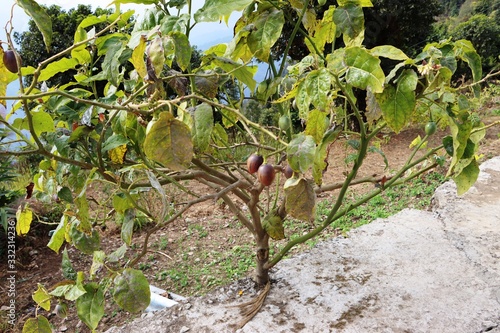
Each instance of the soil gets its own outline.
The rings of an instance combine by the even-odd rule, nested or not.
[[[150,282],[157,287],[185,296],[197,295],[203,290],[218,286],[223,282],[236,279],[241,272],[237,272],[238,262],[246,259],[237,255],[243,251],[248,250],[248,244],[252,244],[250,233],[241,233],[241,227],[228,208],[217,202],[205,202],[194,207],[176,223],[165,227],[150,237],[151,251],[139,265]],[[28,318],[35,316],[36,307],[31,295],[36,289],[36,284],[41,282],[47,289],[63,279],[61,269],[61,254],[56,254],[45,246],[49,240],[49,231],[55,227],[36,223],[26,237],[17,237],[16,268],[16,295],[15,300],[17,325],[13,328],[5,323],[8,298],[2,295],[0,303],[0,332],[20,332],[23,324]],[[409,146],[417,135],[425,135],[421,129],[410,129],[396,135],[383,135],[379,137],[379,142],[392,169],[400,166],[408,156]],[[337,141],[330,153],[329,168],[324,183],[331,183],[342,180],[347,169],[342,156],[348,156],[351,152],[345,138]],[[63,320],[43,310],[37,312],[45,315],[54,326],[54,332],[90,332],[78,319],[75,309],[70,307],[67,318]],[[105,331],[108,327],[121,325],[137,317],[121,310],[111,302],[107,302],[105,316],[98,327],[98,331]],[[489,129],[479,151],[486,159],[500,155],[500,125]],[[176,270],[180,263],[187,263],[191,266],[222,265],[223,261],[225,266],[218,275],[198,276],[193,280],[189,280],[184,273]],[[391,172],[385,169],[384,159],[378,153],[370,153],[360,171],[359,177],[375,175],[381,176]],[[120,230],[111,223],[103,224],[101,232],[101,248],[107,253],[112,252],[120,242]],[[75,269],[88,271],[92,260],[79,255],[79,252],[68,246],[68,251]],[[134,251],[139,251],[146,232],[151,226],[145,225],[134,234],[133,245],[127,254],[131,257]],[[1,251],[2,260],[0,264],[0,281],[7,281],[6,253]],[[7,293],[7,283],[2,283],[0,291],[3,295]],[[500,117],[489,117],[488,122],[498,121]],[[1,233],[0,243],[5,243],[5,234]],[[443,133],[438,132],[432,139],[441,138]],[[96,191],[96,201],[103,194]],[[363,191],[364,186],[360,185],[356,191]],[[175,287],[182,286],[182,293]],[[220,255],[231,253],[229,257]],[[335,196],[334,192],[327,195]]]

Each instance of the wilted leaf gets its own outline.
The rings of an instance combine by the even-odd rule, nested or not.
[[[142,271],[129,268],[127,268],[114,279],[114,290],[113,297],[117,304],[126,311],[133,313],[143,311],[150,303],[150,293],[149,284]]]
[[[284,189],[286,197],[286,210],[289,215],[294,218],[305,221],[311,221],[314,219],[315,213],[316,196],[313,187],[303,178],[296,179],[294,178],[289,178],[285,183]]]
[[[104,315],[104,296],[103,292],[97,283],[92,282],[85,285],[84,286],[86,293],[77,299],[76,302],[77,313],[80,320],[86,324],[91,330],[95,330],[98,326],[99,322]]]
[[[191,138],[191,134],[188,126],[181,121],[175,118],[168,112],[162,112],[160,117],[152,126],[146,136],[144,144],[144,152],[148,158],[157,162],[172,170],[181,170],[186,169],[189,165],[193,156],[193,144]]]

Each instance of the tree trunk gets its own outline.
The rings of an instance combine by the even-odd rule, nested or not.
[[[256,248],[257,246],[256,255],[256,261],[255,282],[260,286],[267,284],[269,280],[269,269],[265,267],[268,262],[269,258],[269,236],[265,232],[261,235],[256,235]]]

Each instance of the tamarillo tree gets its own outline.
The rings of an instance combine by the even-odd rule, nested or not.
[[[207,200],[222,200],[254,239],[256,261],[255,281],[269,290],[269,271],[296,245],[315,237],[353,209],[377,196],[386,189],[414,178],[446,162],[461,195],[475,182],[479,172],[476,150],[486,128],[471,109],[470,96],[479,94],[482,76],[480,59],[470,42],[462,40],[428,44],[414,59],[392,46],[379,46],[369,49],[363,46],[364,27],[363,8],[372,6],[370,0],[337,1],[318,16],[309,0],[271,1],[233,0],[207,0],[202,8],[194,12],[190,1],[114,0],[115,11],[101,16],[88,16],[79,24],[71,47],[39,63],[36,68],[22,65],[22,54],[17,53],[11,40],[12,25],[2,46],[0,68],[0,102],[14,101],[9,114],[21,108],[25,116],[13,120],[1,119],[1,123],[15,136],[16,145],[5,145],[0,154],[12,156],[35,154],[44,157],[33,180],[37,198],[56,198],[66,204],[66,209],[47,247],[63,253],[62,265],[64,280],[54,286],[39,285],[33,296],[39,307],[48,311],[57,302],[57,314],[65,316],[68,302],[74,302],[79,318],[93,331],[104,314],[105,295],[109,293],[120,307],[129,312],[140,312],[148,306],[151,298],[147,279],[135,266],[147,252],[150,235],[176,221],[192,207]],[[383,176],[359,177],[358,172],[368,152],[375,151],[373,140],[383,131],[400,132],[413,121],[436,123],[451,130],[438,147],[428,147],[428,138],[435,130],[435,125],[428,125],[427,136],[415,138],[413,150],[401,168]],[[196,24],[225,21],[236,11],[241,15],[234,26],[234,37],[228,44],[217,44],[204,51],[200,66],[196,68],[191,64],[190,32]],[[327,216],[308,233],[289,241],[280,251],[270,256],[270,241],[286,238],[283,221],[288,218],[313,222],[317,194],[338,190]],[[324,174],[333,171],[328,168],[329,148],[340,136],[347,137],[354,152],[349,171],[341,183],[323,183]],[[264,106],[272,105],[276,111],[276,126],[265,126],[249,120],[242,110],[248,97]],[[46,47],[50,48],[52,32],[49,18],[34,0],[17,0],[17,4],[31,16],[43,35]],[[280,63],[273,60],[271,49],[280,36],[287,17],[283,8],[290,5],[298,15]],[[122,243],[109,253],[101,249],[98,225],[103,218],[120,226]],[[65,246],[72,246],[93,259],[88,271],[74,272]],[[460,60],[471,68],[473,80],[467,86],[454,87],[450,80]],[[345,204],[345,196],[350,186],[370,181],[378,185],[354,203]],[[29,232],[32,216],[29,205],[23,204],[18,208],[16,229],[19,237]],[[304,39],[309,54],[299,61],[288,62],[287,53],[297,35]],[[139,220],[152,222],[138,251],[131,250],[135,224]],[[38,313],[24,324],[25,331],[51,332],[48,320]],[[70,69],[77,71],[73,82],[60,86],[48,86],[43,82]],[[109,197],[102,202],[90,202],[86,191],[94,184],[105,184]],[[120,12],[121,3],[152,4],[137,21],[130,20],[134,11]],[[360,132],[349,132],[345,127],[347,106],[360,123]],[[240,90],[239,94],[227,94],[223,102],[216,97],[230,79]],[[366,110],[358,110],[354,89],[367,91]],[[270,68],[264,80],[257,83],[255,60]],[[6,96],[6,84],[16,80],[21,84],[16,96]],[[96,204],[114,208],[104,217],[94,213]],[[234,151],[246,147],[251,160],[235,158]],[[306,125],[299,129],[290,124],[293,115]],[[161,207],[147,205],[151,195],[159,199]],[[382,70],[381,60],[392,63],[390,70]],[[104,82],[104,94],[96,92],[96,85]],[[31,78],[29,87],[23,84],[27,75]],[[326,1],[317,1],[314,8],[322,7]],[[335,40],[343,40],[342,47],[335,47]],[[181,71],[171,70],[175,64]]]

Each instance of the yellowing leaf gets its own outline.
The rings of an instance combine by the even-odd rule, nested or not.
[[[148,158],[157,162],[172,170],[181,170],[186,169],[189,165],[193,156],[193,144],[189,127],[185,123],[175,118],[168,112],[162,112],[160,117],[151,127],[146,135],[144,143],[144,152]]]
[[[314,220],[315,210],[316,195],[313,188],[306,179],[302,178],[297,179],[295,178],[290,178],[285,183],[284,189],[286,197],[286,202],[285,204],[287,213],[294,218],[305,221],[310,221]]]
[[[133,65],[140,77],[144,79],[145,78],[147,74],[146,65],[144,59],[144,55],[146,47],[146,39],[143,35],[142,37],[141,35],[139,45],[135,48],[132,54],[130,61]]]
[[[124,162],[124,158],[127,151],[127,146],[128,145],[124,144],[108,151],[108,154],[111,161],[115,164],[123,164]]]
[[[40,315],[35,318],[29,318],[25,323],[23,327],[22,333],[52,333],[52,330],[49,321],[43,316]]]
[[[283,219],[277,214],[276,210],[273,210],[265,217],[262,223],[262,227],[271,238],[275,240],[280,240],[285,238],[284,232]]]
[[[21,236],[27,234],[29,231],[33,216],[32,211],[26,206],[22,207],[24,206],[20,205],[16,213],[16,221],[17,219],[16,227],[16,231],[17,235]]]
[[[50,304],[51,296],[45,288],[40,284],[38,284],[38,289],[33,293],[32,297],[35,302],[41,307],[47,311],[50,311]]]

